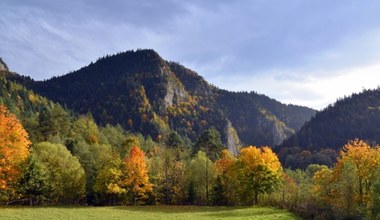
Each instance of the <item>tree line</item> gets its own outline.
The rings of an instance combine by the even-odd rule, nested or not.
[[[237,156],[233,155],[221,145],[220,135],[214,128],[204,132],[193,146],[189,147],[178,134],[172,133],[156,141],[138,134],[127,133],[119,126],[98,127],[90,115],[75,117],[57,114],[71,119],[57,122],[56,114],[40,114],[48,123],[40,123],[39,129],[29,132],[25,130],[20,120],[4,106],[0,106],[0,203],[5,204],[53,205],[72,204],[95,205],[155,205],[159,204],[182,205],[209,205],[240,206],[262,204],[288,209],[306,218],[364,218],[375,219],[380,214],[380,146],[371,146],[362,140],[354,140],[347,143],[340,152],[336,163],[331,166],[313,164],[302,170],[283,169],[276,154],[268,147],[259,147],[251,146],[242,148]],[[34,139],[30,138],[28,133],[33,133]],[[43,126],[52,126],[49,130]]]
[[[271,192],[280,181],[281,166],[276,156],[268,147],[260,148],[252,147],[244,148],[241,152],[241,157],[235,157],[226,150],[221,141],[220,135],[216,129],[209,129],[203,133],[193,147],[188,147],[177,133],[172,133],[162,138],[162,142],[156,142],[141,135],[127,133],[119,126],[98,127],[90,115],[81,116],[65,123],[59,119],[59,123],[54,122],[57,118],[53,114],[41,112],[40,117],[51,123],[40,123],[39,130],[31,132],[41,141],[30,142],[29,137],[21,123],[5,106],[1,106],[1,119],[0,129],[2,138],[0,144],[1,167],[0,172],[1,193],[0,200],[4,204],[56,205],[63,204],[114,205],[167,204],[224,205],[251,204],[257,203],[259,194]],[[251,185],[254,177],[261,184]],[[246,199],[247,193],[252,195]],[[256,158],[262,158],[260,163]]]

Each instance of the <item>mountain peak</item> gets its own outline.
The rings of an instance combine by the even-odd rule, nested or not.
[[[152,49],[138,49],[136,50],[130,50],[123,52],[118,53],[114,55],[108,55],[104,57],[99,59],[98,62],[101,61],[105,60],[110,61],[122,61],[126,62],[131,61],[140,63],[143,62],[162,62],[164,61],[156,51]]]

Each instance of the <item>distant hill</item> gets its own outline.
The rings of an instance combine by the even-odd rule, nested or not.
[[[177,63],[165,61],[154,50],[137,50],[104,57],[93,63],[69,74],[44,81],[34,81],[24,77],[13,77],[13,80],[17,81],[36,92],[77,112],[83,114],[90,112],[99,124],[119,124],[128,130],[150,136],[157,140],[172,131],[176,131],[182,136],[193,142],[202,132],[211,127],[215,127],[222,135],[223,141],[233,152],[240,141],[246,144],[263,145],[269,145],[273,146],[279,144],[297,130],[317,112],[313,109],[297,106],[283,104],[266,96],[255,93],[225,91],[211,85],[195,72]]]
[[[308,151],[315,154],[316,152],[325,151],[328,149],[338,151],[350,140],[357,138],[364,140],[372,144],[380,144],[380,88],[372,90],[363,90],[361,93],[352,95],[339,100],[334,104],[319,112],[296,133],[285,140],[278,148],[282,153],[282,155],[290,155],[291,160],[298,161],[301,159],[294,155],[302,151]],[[282,159],[285,164],[287,159],[289,163],[289,158],[283,157]],[[289,153],[284,153],[285,149],[288,149]],[[310,161],[312,163],[319,161]]]

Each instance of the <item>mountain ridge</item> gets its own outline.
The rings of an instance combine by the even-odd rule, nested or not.
[[[40,81],[15,79],[34,91],[55,101],[81,114],[90,112],[98,123],[103,124],[109,123],[122,125],[125,129],[151,136],[156,139],[173,130],[193,142],[202,132],[211,127],[215,127],[222,135],[224,144],[241,141],[246,144],[263,145],[277,145],[296,130],[316,112],[312,109],[293,105],[286,105],[268,97],[254,92],[249,93],[230,92],[211,85],[201,76],[195,72],[177,63],[164,60],[153,50],[136,50],[103,57],[85,67],[62,76],[52,78],[48,80]],[[227,140],[233,136],[236,140]]]
[[[296,145],[309,150],[317,150],[322,146],[334,149],[338,149],[349,141],[356,138],[375,141],[378,143],[380,142],[380,129],[376,128],[375,125],[380,123],[380,115],[378,114],[380,111],[380,88],[364,90],[359,93],[353,93],[352,95],[339,99],[335,102],[316,114],[310,121],[306,122],[304,126],[294,135],[285,140],[282,145],[287,145],[292,146]],[[335,138],[323,138],[321,137],[331,136],[334,134]],[[342,129],[335,129],[338,127]]]
[[[351,140],[360,139],[365,141],[374,146],[380,143],[380,129],[378,125],[380,124],[380,88],[375,89],[365,89],[359,93],[353,93],[352,95],[339,99],[333,104],[320,111],[300,128],[296,133],[284,140],[284,142],[276,147],[279,151],[280,157],[285,167],[289,166],[293,167],[304,167],[311,163],[325,164],[331,166],[335,161],[330,158],[336,158],[335,154],[341,150],[343,146]],[[321,152],[326,155],[322,156]]]

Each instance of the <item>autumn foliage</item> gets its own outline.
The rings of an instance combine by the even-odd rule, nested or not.
[[[28,138],[28,135],[19,121],[16,116],[10,113],[5,106],[0,105],[0,189],[7,189],[10,182],[14,181],[18,177],[20,173],[20,169],[19,165],[28,157],[29,153],[29,146],[31,143]]]
[[[260,194],[269,193],[275,190],[276,186],[280,183],[282,175],[282,168],[278,158],[274,152],[268,147],[259,148],[252,146],[241,149],[239,159],[241,168],[239,174],[239,182],[242,183],[240,188],[241,190],[241,194],[245,195],[243,202],[247,204],[253,203],[258,204],[258,197]]]
[[[149,181],[147,166],[145,160],[145,154],[138,146],[134,146],[130,151],[129,155],[125,158],[124,163],[124,172],[125,176],[123,182],[132,203],[134,204],[143,203],[148,197],[148,193],[152,191],[153,185]]]
[[[372,147],[365,142],[360,140],[354,140],[347,143],[340,152],[340,156],[336,165],[331,170],[325,169],[316,173],[313,179],[314,183],[312,190],[319,197],[317,197],[322,203],[330,205],[333,209],[336,215],[344,216],[352,218],[360,216],[369,216],[373,215],[374,207],[380,205],[374,202],[374,198],[380,195],[376,195],[375,188],[380,182],[379,176],[380,160],[380,150],[378,146]]]
[[[98,127],[91,115],[77,117],[60,107],[32,95],[27,96],[20,94],[9,97],[19,97],[19,101],[7,107],[18,116],[22,123],[4,107],[0,105],[0,204],[60,205],[67,204],[112,205],[132,204],[207,205],[235,206],[254,205],[268,205],[288,209],[306,219],[380,219],[380,148],[360,140],[350,141],[342,147],[342,151],[323,150],[319,154],[300,148],[299,156],[286,158],[284,165],[297,163],[304,169],[283,169],[277,156],[270,147],[262,147],[248,146],[233,154],[223,145],[220,135],[210,129],[194,143],[190,143],[193,138],[184,139],[177,133],[166,133],[164,126],[156,126],[161,132],[157,136],[157,141],[137,133],[129,133],[119,126]],[[153,120],[158,125],[163,121],[170,123],[170,115],[162,119],[145,109],[146,120]],[[30,107],[30,103],[24,104],[36,112],[25,111],[19,105],[25,96],[32,103],[42,103],[43,106]],[[190,128],[195,124],[187,117],[183,122]],[[27,129],[33,144],[29,156],[29,144],[28,135],[23,126]],[[314,164],[327,159],[331,162],[326,166]],[[290,149],[286,149],[278,154],[286,155]],[[131,120],[129,124],[137,124],[141,122]],[[182,108],[178,114],[185,112],[186,108]]]
[[[228,173],[232,168],[235,162],[235,158],[234,157],[229,151],[225,149],[221,153],[220,159],[215,162],[216,168],[217,173],[220,175],[224,175]]]

